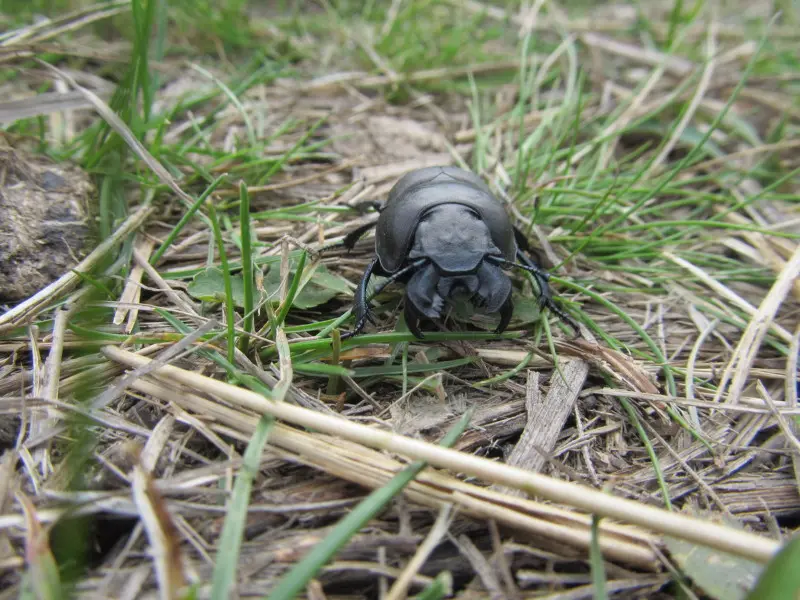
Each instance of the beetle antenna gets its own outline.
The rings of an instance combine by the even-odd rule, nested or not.
[[[490,256],[486,258],[494,263],[502,266],[519,268],[525,270],[546,281],[550,279],[550,274],[536,265],[532,261],[528,264],[523,264],[511,261],[495,256]]]
[[[370,300],[376,296],[389,285],[393,283],[404,275],[423,266],[428,262],[428,258],[419,258],[405,267],[392,274],[386,279],[374,287],[369,299]]]
[[[342,245],[349,251],[353,250],[353,249],[360,238],[368,231],[376,227],[377,222],[373,221],[359,227],[345,235],[343,239],[339,242],[336,243]]]

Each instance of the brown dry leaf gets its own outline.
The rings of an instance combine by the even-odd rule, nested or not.
[[[42,526],[37,517],[37,511],[30,499],[23,492],[18,492],[16,496],[22,508],[25,519],[26,530],[25,541],[25,551],[27,567],[28,583],[33,589],[40,600],[59,600],[63,594],[58,566],[50,549],[48,533]]]
[[[574,339],[567,341],[556,341],[556,347],[558,351],[580,357],[634,391],[656,394],[660,392],[652,379],[639,363],[626,355],[597,343],[593,343],[583,339]]]
[[[133,498],[150,542],[150,550],[156,571],[161,600],[176,600],[180,598],[188,582],[185,573],[183,554],[181,548],[181,537],[165,500],[154,484],[152,476],[145,470],[141,464],[137,464],[134,468],[132,479]]]

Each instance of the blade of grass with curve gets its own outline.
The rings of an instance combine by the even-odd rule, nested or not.
[[[263,415],[257,425],[245,453],[242,467],[236,479],[218,545],[217,561],[214,567],[211,598],[223,600],[230,597],[230,593],[234,585],[247,515],[253,480],[258,472],[263,450],[274,422],[274,416]],[[272,391],[272,396],[275,401],[282,401],[288,391],[293,375],[292,365],[286,336],[282,329],[278,328],[276,338],[280,359],[280,378]]]
[[[396,475],[384,486],[375,490],[338,523],[325,539],[314,547],[307,555],[282,577],[275,589],[267,596],[267,600],[290,600],[303,590],[308,583],[329,560],[359,531],[373,518],[421,472],[428,464],[424,461],[416,461]],[[468,411],[440,442],[441,447],[451,447],[466,428],[472,416],[472,411]]]

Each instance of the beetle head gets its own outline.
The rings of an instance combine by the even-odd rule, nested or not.
[[[477,311],[488,314],[496,313],[510,299],[512,288],[510,278],[496,265],[485,261],[480,263],[474,273],[451,275],[442,275],[434,263],[428,263],[416,271],[407,284],[406,301],[413,304],[416,312],[433,320],[440,319],[446,305],[464,301],[471,303]]]
[[[477,212],[466,206],[454,203],[435,206],[424,213],[415,231],[413,245],[408,258],[427,258],[434,264],[442,276],[475,273],[484,258],[488,255],[503,255],[493,242],[488,227]]]
[[[407,300],[412,303],[418,313],[434,320],[441,318],[445,305],[468,300],[479,312],[496,313],[511,295],[511,282],[500,267],[485,260],[487,256],[502,256],[501,251],[494,245],[488,228],[477,212],[466,206],[455,203],[434,206],[424,214],[415,232],[413,248],[409,254],[409,259],[426,259],[426,263],[412,275],[407,285]]]

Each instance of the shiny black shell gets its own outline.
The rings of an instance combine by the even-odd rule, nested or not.
[[[378,220],[376,230],[376,253],[382,269],[390,274],[401,268],[409,253],[417,226],[426,211],[436,206],[449,203],[464,205],[477,212],[489,230],[493,243],[502,253],[502,257],[509,261],[515,261],[517,248],[512,225],[504,206],[491,192],[487,185],[474,173],[455,167],[429,167],[407,173],[393,187]]]

